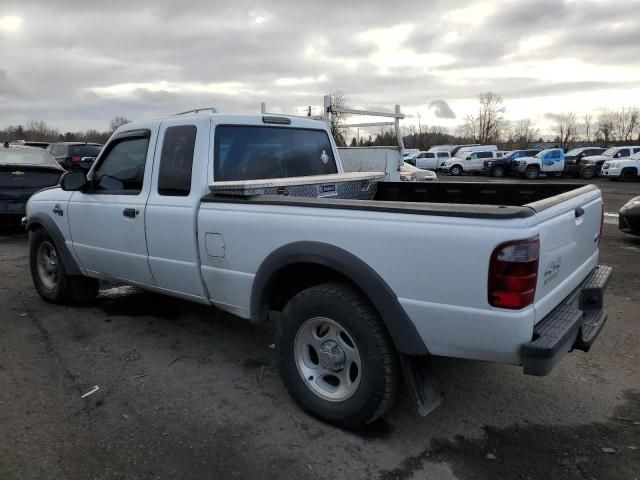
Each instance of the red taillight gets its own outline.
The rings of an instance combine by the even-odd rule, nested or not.
[[[506,242],[498,245],[492,253],[489,267],[488,288],[488,298],[489,304],[495,307],[511,309],[521,309],[533,303],[537,281],[539,254],[539,236],[529,239]]]
[[[74,162],[79,162],[81,161],[81,157],[77,156],[73,156],[75,157],[71,157],[71,161]]]

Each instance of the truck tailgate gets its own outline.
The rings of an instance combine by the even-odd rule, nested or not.
[[[601,193],[595,189],[576,197],[570,198],[550,207],[542,209],[536,215],[539,221],[538,228],[540,240],[539,266],[536,293],[534,302],[536,323],[542,319],[577,287],[596,266],[598,259],[598,246],[603,208]],[[530,205],[536,209],[535,204]]]

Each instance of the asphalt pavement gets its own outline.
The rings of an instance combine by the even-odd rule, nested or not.
[[[124,287],[104,286],[98,299],[85,306],[59,306],[43,303],[33,288],[28,270],[27,235],[6,229],[0,236],[0,479],[286,479],[290,478],[471,479],[520,478],[631,479],[640,477],[640,239],[621,234],[610,216],[601,241],[601,262],[615,267],[606,297],[610,319],[590,352],[572,352],[545,378],[524,376],[520,367],[444,358],[432,358],[431,370],[444,395],[442,405],[426,418],[416,415],[410,397],[404,391],[396,407],[383,418],[360,432],[342,431],[309,417],[296,407],[286,393],[275,368],[271,325],[257,326],[211,308]],[[594,182],[603,190],[607,212],[613,215],[630,198],[640,194],[640,183],[616,183],[599,179]],[[462,181],[486,181],[476,177],[464,177]]]

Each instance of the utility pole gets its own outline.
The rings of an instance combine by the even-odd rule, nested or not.
[[[311,117],[311,114],[312,108],[309,104],[307,111],[307,116],[310,117]]]

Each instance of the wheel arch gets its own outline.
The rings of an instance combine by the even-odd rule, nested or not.
[[[26,227],[29,233],[30,242],[33,233],[36,229],[41,228],[47,232],[53,240],[64,268],[68,275],[84,275],[67,246],[65,240],[64,236],[53,220],[46,216],[37,213],[30,216],[27,221]]]
[[[382,278],[365,262],[354,255],[339,247],[321,242],[301,241],[282,246],[270,254],[261,264],[256,274],[251,293],[250,309],[251,321],[258,322],[266,320],[272,307],[280,308],[293,296],[306,288],[329,281],[342,281],[350,283],[365,296],[379,314],[389,333],[398,352],[411,355],[428,355],[428,350],[416,328],[399,302],[396,295]]]

